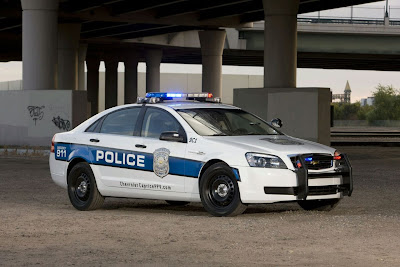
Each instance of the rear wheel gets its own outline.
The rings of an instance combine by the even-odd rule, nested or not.
[[[166,202],[172,206],[184,206],[190,203],[191,202],[181,201],[174,201],[166,200]]]
[[[298,204],[305,210],[310,210],[325,211],[329,211],[334,209],[338,204],[340,200],[341,199],[323,199],[319,200],[304,200],[298,201]]]
[[[82,162],[75,165],[72,169],[68,176],[68,193],[71,204],[78,210],[92,210],[100,208],[103,204],[104,198],[98,191],[93,172],[88,164],[84,162]]]
[[[215,216],[235,216],[244,212],[247,206],[242,203],[240,199],[240,195],[237,181],[234,176],[231,169],[225,164],[221,163],[217,163],[209,167],[202,176],[200,182],[200,195],[203,206],[209,213]]]

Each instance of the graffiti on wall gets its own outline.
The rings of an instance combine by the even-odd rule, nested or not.
[[[52,121],[60,130],[69,131],[71,128],[71,124],[69,120],[63,119],[59,116],[55,117],[53,117]]]
[[[27,108],[29,112],[30,116],[33,120],[35,123],[35,127],[36,125],[37,120],[42,120],[44,113],[43,108],[44,110],[45,106],[28,106]]]

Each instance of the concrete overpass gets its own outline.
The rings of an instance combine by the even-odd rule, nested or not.
[[[297,47],[298,55],[298,67],[305,68],[344,69],[366,70],[400,71],[400,48],[398,44],[400,43],[400,26],[396,24],[390,24],[390,21],[377,21],[373,24],[367,20],[361,21],[355,24],[350,21],[337,19],[334,23],[325,23],[312,22],[311,19],[302,18],[298,20],[298,43]],[[264,44],[264,24],[257,21],[252,29],[239,29],[240,38],[246,41],[246,50],[257,51],[261,51],[259,57],[261,56]],[[262,66],[261,59],[251,64],[255,65]]]
[[[199,30],[198,37],[200,41],[201,61],[203,66],[202,85],[203,91],[210,91],[217,96],[221,94],[221,74],[223,49],[225,45],[226,28],[242,28],[251,27],[254,21],[265,20],[263,65],[265,70],[264,75],[264,87],[267,97],[259,108],[266,110],[267,114],[272,114],[266,104],[269,90],[296,89],[297,48],[297,14],[371,2],[374,0],[280,0],[206,0],[202,1],[182,0],[155,0],[139,1],[117,0],[20,0],[0,0],[0,38],[2,45],[0,56],[3,60],[21,60],[21,50],[23,65],[23,92],[26,96],[25,104],[33,107],[52,106],[52,112],[66,108],[64,113],[69,116],[74,126],[86,117],[86,112],[82,111],[82,99],[86,98],[83,93],[83,75],[85,58],[88,70],[87,87],[87,99],[91,104],[92,113],[96,111],[98,97],[98,70],[100,61],[104,60],[106,68],[106,108],[117,105],[117,70],[118,62],[125,62],[125,103],[133,102],[137,93],[137,61],[145,61],[147,66],[146,90],[151,91],[158,91],[160,78],[159,67],[161,62],[171,62],[174,56],[173,50],[163,49],[159,46],[155,45],[129,43],[129,40],[163,34],[172,42],[177,32]],[[322,143],[330,143],[323,132],[330,126],[326,123],[306,119],[302,127],[306,130],[299,135]],[[37,131],[37,118],[27,126],[25,122],[17,125],[28,132],[24,142],[32,143],[38,135],[50,134],[51,117],[42,120],[50,120],[47,126],[42,126],[43,131]],[[325,96],[330,90],[309,89],[318,96],[308,107],[321,116],[329,118],[329,113],[320,111],[321,103],[326,101]],[[6,118],[0,118],[0,127],[5,134],[10,134],[10,121]],[[318,124],[317,131],[307,132],[307,124]],[[175,47],[177,57],[182,58],[181,48]],[[11,95],[9,100],[3,94],[2,99],[7,102],[16,100]],[[239,57],[240,51],[232,51],[232,58]],[[301,108],[301,104],[292,104],[293,109]],[[61,99],[57,101],[61,105],[55,108],[54,99]],[[37,112],[33,109],[29,116],[36,116]],[[287,111],[276,109],[281,115]]]

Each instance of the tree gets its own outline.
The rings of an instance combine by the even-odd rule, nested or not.
[[[357,102],[352,104],[348,103],[333,103],[334,107],[334,119],[337,120],[358,120],[357,116],[358,112],[360,109],[360,104],[361,103]]]
[[[400,120],[400,92],[392,86],[383,86],[380,83],[373,94],[374,98],[374,104],[372,109],[366,114],[366,118],[370,123],[377,120]]]

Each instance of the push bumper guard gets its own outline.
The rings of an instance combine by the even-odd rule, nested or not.
[[[298,159],[301,165],[295,171],[297,178],[298,187],[265,187],[264,190],[265,194],[283,194],[292,195],[296,196],[298,200],[306,200],[307,196],[312,195],[336,194],[338,192],[342,192],[344,195],[351,196],[353,189],[352,167],[346,154],[341,154],[342,159],[339,162],[339,166],[336,168],[334,173],[324,174],[315,174],[315,176],[320,177],[328,177],[332,176],[341,175],[342,177],[342,185],[323,186],[319,187],[308,186],[308,178],[314,174],[308,174],[308,170],[305,158],[312,156],[310,155],[299,155]]]

